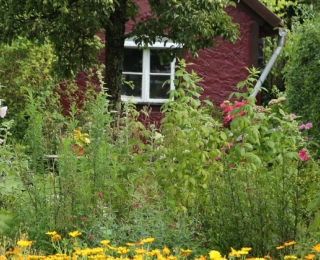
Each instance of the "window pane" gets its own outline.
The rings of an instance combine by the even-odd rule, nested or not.
[[[129,49],[125,48],[124,51],[124,60],[123,71],[126,72],[142,72],[142,50],[136,49]]]
[[[151,49],[150,52],[150,72],[153,73],[171,73],[171,70],[170,61],[167,60],[165,56],[160,57],[161,50],[155,50]]]
[[[126,74],[128,75],[124,75],[125,81],[132,81],[132,82],[134,85],[134,89],[130,88],[132,87],[127,84],[122,85],[122,89],[121,94],[127,96],[141,97],[142,76],[143,75],[134,75]]]
[[[167,76],[163,75],[151,75],[150,78],[150,98],[165,99],[166,99],[170,96],[166,93],[170,90],[170,84],[168,83],[167,82],[164,86],[163,84],[166,80],[170,79],[170,76],[168,74]]]

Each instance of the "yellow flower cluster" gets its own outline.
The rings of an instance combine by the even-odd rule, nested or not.
[[[90,139],[88,138],[89,136],[87,133],[83,134],[78,130],[74,130],[74,134],[73,137],[75,141],[75,143],[81,147],[84,145],[82,144],[88,144],[90,143]]]
[[[24,240],[19,240],[17,243],[18,246],[23,247],[27,247],[32,245],[32,241]]]
[[[56,233],[58,232],[54,231],[51,231],[53,232],[47,232],[46,234],[51,236],[52,241],[58,241],[62,239],[60,235]]]
[[[74,238],[81,235],[82,233],[78,231],[72,231],[74,232],[69,232],[69,235]]]
[[[32,241],[26,240],[24,236],[22,239],[17,242],[18,247],[16,247],[11,251],[7,251],[5,255],[0,255],[0,260],[15,259],[22,259],[31,260],[35,259],[54,260],[82,260],[80,259],[110,260],[183,260],[193,252],[189,249],[180,249],[180,253],[176,255],[171,255],[171,251],[168,247],[164,246],[162,250],[156,249],[149,251],[149,246],[143,248],[144,244],[152,243],[155,238],[150,238],[140,239],[140,241],[136,243],[127,243],[128,248],[124,246],[114,247],[110,245],[110,240],[104,240],[100,241],[102,247],[88,248],[81,249],[80,247],[75,247],[77,241],[73,239],[70,241],[74,243],[73,252],[70,252],[70,255],[59,253],[52,255],[45,256],[43,255],[25,255],[28,250],[22,249],[25,247],[29,247],[32,245]],[[244,247],[240,250],[236,250],[231,247],[231,251],[228,256],[229,259],[264,260],[273,259],[268,255],[261,258],[248,258],[246,257],[253,248],[248,247]],[[226,256],[222,256],[220,252],[216,250],[211,250],[208,257],[201,255],[193,260],[227,260]],[[319,259],[320,255],[320,243],[312,247],[313,252],[304,256],[304,259],[311,260],[316,258]],[[45,233],[51,237],[52,242],[61,240],[61,236],[55,231]],[[285,247],[291,246],[297,243],[294,241],[284,243],[282,246],[278,246],[277,249],[281,249]],[[77,230],[69,233],[71,238],[75,238],[83,234]],[[297,256],[293,255],[285,255],[282,259],[288,260],[293,259],[297,259]],[[176,249],[175,252],[179,252]]]
[[[285,242],[284,245],[277,246],[276,249],[279,250],[284,249],[286,247],[295,245],[297,243],[295,241],[291,241],[289,242]]]
[[[252,248],[246,247],[241,248],[241,250],[236,250],[231,247],[231,253],[230,251],[229,256],[233,257],[231,256],[242,257],[240,256],[245,255],[249,254],[249,251],[253,249]]]

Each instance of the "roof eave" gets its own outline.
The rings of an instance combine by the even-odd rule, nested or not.
[[[280,27],[284,27],[284,25],[283,21],[258,0],[239,0],[238,5],[254,19],[259,25],[261,27],[260,34],[261,37],[270,36],[274,36],[278,35],[278,28]]]

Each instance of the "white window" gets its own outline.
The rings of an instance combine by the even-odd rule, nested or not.
[[[125,44],[125,48],[123,72],[124,80],[128,82],[132,82],[134,86],[133,90],[127,83],[122,86],[122,100],[126,101],[130,99],[136,102],[162,103],[169,98],[168,91],[174,89],[173,78],[174,80],[175,61],[171,62],[161,62],[160,54],[164,49],[173,46],[178,46],[172,43],[167,43],[165,47],[163,43],[157,43],[147,48],[138,48],[138,47],[133,40],[126,40]],[[163,83],[170,79],[170,83]]]

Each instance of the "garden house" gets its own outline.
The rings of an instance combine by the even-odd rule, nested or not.
[[[234,22],[239,24],[240,38],[235,44],[223,41],[218,46],[211,49],[200,50],[196,59],[185,53],[183,59],[194,64],[189,68],[194,70],[204,80],[199,84],[203,87],[202,98],[208,98],[217,105],[229,97],[231,93],[237,90],[236,86],[238,82],[242,81],[247,77],[248,73],[246,68],[254,66],[259,67],[262,63],[262,55],[261,48],[264,37],[273,37],[279,35],[279,28],[283,27],[282,21],[264,5],[258,0],[241,0],[236,2],[237,4],[236,8],[232,7],[228,7],[226,11],[232,18]],[[175,86],[169,84],[162,86],[163,82],[168,79],[173,78],[175,63],[160,64],[159,59],[159,53],[164,48],[170,48],[170,43],[165,46],[161,43],[155,44],[146,49],[139,49],[131,38],[125,41],[125,55],[123,73],[126,80],[134,82],[135,88],[133,89],[128,86],[123,86],[122,93],[122,98],[125,102],[128,98],[137,103],[138,109],[149,103],[152,108],[151,120],[157,120],[161,117],[160,108],[167,97],[166,92]],[[150,11],[147,0],[140,0],[140,18],[144,19],[150,15]],[[80,74],[77,78],[79,88],[85,89],[85,74]],[[132,22],[128,21],[125,31],[129,32],[132,27]],[[104,61],[104,53],[101,53],[101,60]]]

